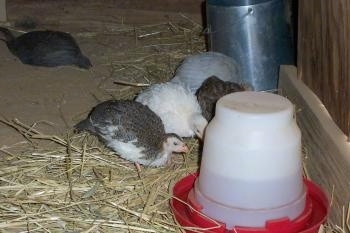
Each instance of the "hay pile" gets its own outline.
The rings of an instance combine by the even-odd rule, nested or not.
[[[108,77],[103,77],[98,86],[116,99],[129,99],[133,97],[141,90],[140,88],[154,83],[158,83],[168,81],[173,75],[176,68],[183,59],[190,55],[205,51],[206,49],[204,36],[202,32],[202,27],[186,17],[183,22],[177,23],[168,22],[160,24],[139,26],[138,28],[123,26],[117,30],[115,29],[108,33],[104,32],[92,35],[95,40],[100,40],[104,43],[102,37],[111,35],[124,38],[129,38],[130,43],[134,44],[134,48],[129,49],[126,51],[116,51],[101,58],[103,65],[108,67],[109,73]],[[76,36],[91,36],[80,33]],[[111,86],[112,82],[122,84]]]
[[[143,167],[139,175],[133,164],[120,158],[100,143],[95,137],[84,134],[76,135],[68,131],[66,135],[53,136],[37,131],[37,126],[44,123],[39,122],[29,126],[16,119],[14,120],[1,119],[2,123],[14,128],[25,137],[24,141],[11,146],[3,146],[0,150],[0,232],[177,232],[182,229],[175,222],[169,208],[172,188],[175,182],[198,169],[198,142],[193,139],[187,142],[191,152],[185,156],[176,156],[172,165],[168,167],[155,169]],[[110,87],[109,80],[151,84],[165,81],[170,78],[180,60],[190,54],[205,50],[204,39],[201,34],[201,27],[190,20],[186,18],[183,24],[167,22],[163,24],[147,25],[138,28],[123,26],[118,30],[113,30],[113,35],[126,36],[135,41],[136,47],[124,53],[118,53],[112,58],[106,56],[105,61],[110,70],[110,75],[101,81],[99,87],[110,94],[116,99],[132,98],[141,88],[121,84]],[[93,35],[77,35],[98,38],[109,32],[100,32]]]
[[[174,158],[174,163],[170,167],[154,169],[144,167],[139,175],[133,164],[117,157],[109,150],[101,145],[95,137],[86,135],[68,135],[64,138],[47,135],[37,131],[34,127],[27,126],[17,120],[11,122],[2,121],[15,128],[25,136],[29,141],[21,145],[17,145],[13,148],[1,148],[0,195],[0,214],[1,218],[0,229],[4,232],[19,232],[23,231],[36,232],[174,232],[179,228],[174,222],[168,204],[173,184],[182,177],[197,170],[198,166],[197,149],[196,141],[188,141],[192,152],[185,157],[179,156]],[[50,148],[45,148],[39,145],[37,140],[45,140]],[[25,147],[25,151],[20,153],[10,152],[14,149],[24,149],[18,147]]]

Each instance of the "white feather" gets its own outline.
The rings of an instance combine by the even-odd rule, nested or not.
[[[135,100],[147,106],[153,111],[161,118],[167,133],[175,133],[181,137],[192,137],[195,133],[193,127],[194,123],[193,121],[195,115],[199,115],[202,117],[201,113],[201,109],[196,98],[189,89],[179,84],[168,82],[167,83],[157,84],[151,86],[147,89],[139,94]]]
[[[229,81],[237,83],[242,83],[242,78],[240,75],[239,67],[234,59],[221,53],[215,52],[207,52],[198,54],[185,58],[177,69],[175,75],[171,81],[171,82],[178,83],[185,86],[188,86],[193,93],[197,92],[196,91],[207,78],[214,75],[220,79],[224,81]]]
[[[136,139],[128,142],[126,143],[116,140],[111,137],[104,136],[104,140],[105,139],[107,143],[106,145],[113,150],[121,157],[127,160],[136,162],[140,164],[146,165],[148,166],[157,167],[165,165],[168,160],[168,157],[173,153],[166,153],[160,154],[154,157],[158,159],[153,160],[142,158],[146,155],[142,153],[145,148],[143,147],[138,147],[133,144],[137,142],[137,140]]]
[[[133,144],[136,142],[137,142],[137,140],[133,140],[126,143],[110,138],[108,138],[110,139],[104,138],[107,139],[107,146],[115,151],[122,157],[125,159],[127,159],[133,161],[138,161],[144,154],[140,153],[146,148],[142,147],[138,147]]]
[[[147,164],[148,166],[157,167],[162,166],[166,164],[168,162],[169,158],[172,154],[173,153],[167,153],[163,152],[165,153],[158,155],[156,160],[150,161],[151,160],[146,161],[149,163]]]

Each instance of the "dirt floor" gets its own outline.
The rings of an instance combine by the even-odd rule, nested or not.
[[[75,37],[84,54],[89,57],[94,66],[89,70],[83,70],[73,67],[48,68],[31,66],[22,64],[16,57],[11,54],[4,43],[0,43],[0,116],[9,120],[16,118],[29,125],[36,124],[36,128],[50,134],[62,134],[87,114],[90,109],[100,101],[112,98],[131,98],[136,91],[128,87],[113,84],[113,80],[123,80],[135,82],[141,77],[146,82],[157,82],[161,80],[152,80],[155,76],[154,72],[160,72],[150,69],[145,72],[144,67],[120,66],[127,63],[126,58],[130,57],[131,60],[144,59],[148,56],[154,56],[153,62],[157,62],[157,55],[175,51],[180,47],[188,46],[188,53],[194,53],[192,41],[185,45],[182,38],[178,44],[164,42],[172,24],[182,25],[183,32],[175,32],[191,40],[185,33],[191,33],[193,28],[199,29],[202,24],[201,9],[201,1],[197,0],[188,1],[186,5],[186,11],[181,10],[185,1],[141,1],[134,1],[35,1],[14,0],[7,3],[8,22],[2,24],[19,32],[31,30],[20,26],[22,22],[35,22],[36,29],[49,29],[69,32]],[[0,147],[6,147],[24,140],[23,137],[12,128],[0,122]],[[170,77],[176,64],[185,54],[180,54],[168,58],[172,61],[167,61],[170,65],[163,70],[164,81]],[[158,45],[154,45],[154,40],[163,36],[163,40]],[[203,41],[198,41],[200,49],[205,47]],[[165,60],[158,60],[160,64],[165,64]]]

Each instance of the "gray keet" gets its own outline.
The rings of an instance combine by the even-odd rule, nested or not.
[[[167,164],[173,152],[179,153],[188,151],[187,146],[179,136],[175,134],[166,134],[161,119],[152,111],[146,106],[134,101],[128,100],[109,100],[101,103],[94,107],[87,118],[76,125],[77,131],[87,131],[99,137],[104,144],[123,158],[130,161],[148,166],[155,167],[163,166]]]

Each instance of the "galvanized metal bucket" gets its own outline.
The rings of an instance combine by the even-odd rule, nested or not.
[[[294,53],[292,41],[290,18],[290,12],[286,0],[207,0],[206,5],[209,49],[215,51],[223,53],[234,58],[241,68],[240,72],[243,78],[242,82],[251,84],[254,90],[269,90],[277,88],[279,66],[282,64],[293,64],[294,60]]]

